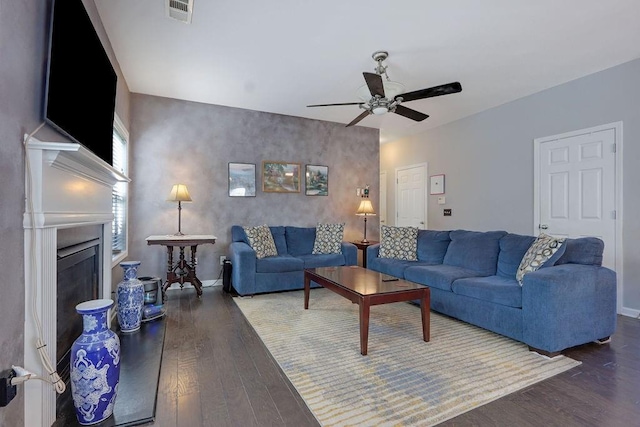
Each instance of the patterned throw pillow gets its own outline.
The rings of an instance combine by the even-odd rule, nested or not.
[[[338,254],[342,253],[341,246],[342,240],[343,242],[344,223],[336,224],[324,224],[318,223],[316,229],[316,235],[312,254]]]
[[[396,227],[383,225],[381,228],[381,240],[379,254],[379,258],[389,258],[412,261],[417,261],[417,244],[418,228],[410,227]]]
[[[542,267],[559,249],[565,241],[565,238],[557,238],[541,233],[536,239],[529,248],[523,257],[516,273],[516,278],[520,285],[522,285],[524,276],[526,273],[535,271]]]
[[[277,251],[273,237],[270,228],[266,225],[260,225],[262,226],[250,227],[243,227],[251,248],[256,252],[256,257],[260,259],[271,256],[278,256]]]

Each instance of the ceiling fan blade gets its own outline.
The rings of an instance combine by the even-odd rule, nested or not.
[[[366,110],[352,121],[348,124],[347,123],[346,127],[350,127],[353,126],[372,113],[368,110]]]
[[[364,77],[367,85],[372,96],[378,95],[382,98],[386,97],[385,96],[383,81],[381,76],[377,74],[367,72],[363,72]]]
[[[356,105],[363,105],[363,102],[352,102],[348,103],[343,103],[325,104],[321,104],[309,105],[306,107],[318,107],[333,106],[337,106]]]
[[[450,94],[461,92],[462,88],[460,82],[455,82],[446,84],[429,88],[401,94],[394,98],[402,98],[403,102],[405,102]]]
[[[415,110],[405,107],[401,105],[397,105],[395,108],[395,113],[403,116],[418,122],[422,121],[429,117],[429,116],[425,114]]]

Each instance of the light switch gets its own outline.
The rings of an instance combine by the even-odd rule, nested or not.
[[[452,216],[452,209],[444,209],[443,211],[443,215],[446,216]]]
[[[439,196],[437,200],[439,205],[444,205],[446,203],[445,196]]]

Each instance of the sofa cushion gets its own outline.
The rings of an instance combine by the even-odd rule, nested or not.
[[[315,227],[310,227],[306,228],[304,227],[286,226],[285,233],[288,253],[293,256],[308,255],[312,253],[315,240],[316,231]]]
[[[455,280],[452,285],[452,291],[456,294],[463,295],[496,304],[518,308],[522,308],[522,289],[518,282],[513,278],[497,276],[488,276],[484,277],[474,277]]]
[[[270,226],[271,234],[272,234],[277,251],[278,255],[288,255],[285,234],[285,226]]]
[[[262,226],[250,227],[243,227],[250,245],[256,253],[256,258],[261,259],[267,257],[278,255],[274,240],[270,228],[266,225],[260,225]]]
[[[458,279],[478,276],[476,271],[455,266],[440,264],[442,265],[422,266],[413,266],[407,267],[404,271],[404,279],[428,286],[448,291],[450,291],[452,283]]]
[[[553,237],[542,233],[535,240],[531,245],[523,257],[516,274],[516,280],[521,284],[526,273],[535,271],[542,267],[545,263],[549,262],[552,264],[559,258],[562,252],[566,249],[563,244],[566,239]]]
[[[449,231],[419,230],[417,237],[417,257],[418,261],[422,261],[431,264],[442,264],[445,255],[450,242]]]
[[[379,258],[388,258],[412,261],[417,261],[417,241],[418,229],[413,227],[396,227],[383,225],[381,228],[381,238],[379,254]]]
[[[231,229],[231,241],[234,242],[243,242],[247,244],[249,244],[249,242],[246,236],[246,234],[243,227],[238,225],[233,225]]]
[[[583,238],[567,239],[564,244],[565,251],[555,264],[557,265],[568,264],[577,264],[601,266],[603,258],[604,243],[601,239],[593,237],[581,237]]]
[[[301,259],[287,255],[282,256],[277,256],[262,258],[256,260],[256,273],[282,273],[296,271],[300,271],[304,269],[304,263]]]
[[[421,265],[430,265],[416,261],[410,261],[375,257],[377,258],[368,259],[367,268],[372,270],[391,275],[396,277],[403,278],[405,269],[412,266]]]
[[[303,255],[299,256],[298,259],[302,260],[305,268],[329,267],[340,266],[345,265],[345,259],[344,255],[340,253],[341,254],[325,254]]]
[[[327,224],[318,223],[316,229],[314,245],[312,250],[312,254],[341,254],[341,246],[343,239],[344,229],[345,223]]]
[[[461,230],[450,231],[451,242],[448,247],[444,258],[443,263],[448,265],[455,266],[476,271],[476,276],[488,276],[495,275],[497,267],[497,262],[499,250],[499,240],[508,233],[504,231],[497,231],[481,232]]]
[[[498,258],[496,275],[516,280],[515,279],[517,270],[525,254],[531,245],[535,240],[535,236],[528,236],[509,233],[501,238],[499,242],[500,249]]]

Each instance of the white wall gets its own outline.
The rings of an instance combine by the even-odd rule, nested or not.
[[[437,196],[429,196],[429,228],[482,230],[499,229],[522,234],[533,234],[533,139],[619,121],[623,121],[623,171],[624,207],[623,212],[624,284],[623,304],[627,314],[637,315],[640,311],[640,223],[637,219],[640,214],[640,169],[636,164],[640,156],[640,60],[636,60],[547,90],[440,127],[419,135],[383,145],[380,150],[381,169],[388,172],[388,222],[392,225],[395,208],[395,169],[402,166],[428,161],[429,175],[446,174],[446,205],[437,205]],[[442,208],[452,208],[452,217],[443,217]]]

